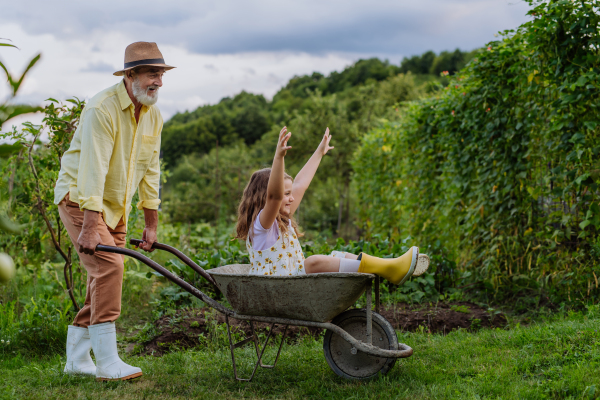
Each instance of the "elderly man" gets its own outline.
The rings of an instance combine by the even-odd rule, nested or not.
[[[80,373],[94,375],[100,380],[125,380],[142,376],[142,370],[122,362],[117,351],[115,320],[120,316],[123,275],[123,256],[95,251],[97,244],[124,247],[128,216],[134,191],[139,190],[138,210],[144,210],[145,224],[142,249],[149,251],[156,240],[160,167],[159,168],[160,137],[163,124],[162,117],[156,105],[164,71],[174,68],[165,64],[161,53],[155,43],[137,42],[126,47],[124,69],[114,72],[115,76],[124,76],[122,81],[92,97],[81,114],[80,124],[74,135],[69,149],[62,158],[60,172],[55,188],[55,202],[58,206],[61,219],[87,273],[86,303],[68,328],[66,373]],[[91,358],[90,348],[94,351],[96,366]]]

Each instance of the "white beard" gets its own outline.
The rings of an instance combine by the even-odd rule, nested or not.
[[[133,94],[137,101],[142,104],[148,106],[152,106],[157,102],[158,98],[158,92],[159,86],[148,86],[147,89],[151,88],[155,88],[154,96],[148,95],[148,91],[142,88],[139,81],[137,77],[133,80],[132,86]]]

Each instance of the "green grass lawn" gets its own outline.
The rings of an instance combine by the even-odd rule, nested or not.
[[[416,349],[412,357],[399,361],[387,376],[369,382],[347,381],[336,376],[329,368],[324,358],[320,340],[305,339],[296,345],[285,345],[279,364],[274,370],[259,370],[252,383],[236,382],[233,378],[228,349],[221,346],[215,350],[177,351],[161,357],[130,357],[125,360],[143,369],[145,375],[136,381],[100,383],[91,378],[67,376],[61,373],[66,358],[57,356],[41,359],[25,359],[17,355],[10,357],[4,352],[0,361],[0,399],[38,398],[43,399],[111,399],[232,398],[283,398],[287,399],[316,398],[365,399],[369,398],[446,399],[489,399],[597,398],[600,394],[600,318],[589,318],[576,314],[558,321],[508,330],[483,330],[476,333],[457,331],[444,336],[413,333],[399,333],[399,339]],[[242,371],[249,372],[251,351],[249,347],[236,353],[248,361],[242,364]],[[276,349],[270,348],[271,356]]]

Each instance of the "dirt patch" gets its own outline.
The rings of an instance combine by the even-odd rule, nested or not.
[[[225,334],[225,316],[210,309],[201,309],[197,310],[181,310],[174,316],[163,316],[155,322],[156,330],[161,333],[143,346],[142,355],[152,355],[159,356],[174,348],[187,348],[199,346],[215,332],[217,325]],[[303,336],[309,335],[317,338],[323,330],[318,328],[288,326],[286,334],[286,341],[292,342]],[[230,319],[231,330],[236,334],[248,337],[251,333],[251,328],[247,322],[234,319]],[[255,331],[260,335],[267,334],[270,324],[253,322]],[[282,335],[286,327],[277,324],[274,330],[275,335]]]
[[[504,327],[507,320],[503,314],[492,314],[475,304],[466,302],[458,303],[439,303],[435,305],[420,305],[398,304],[381,308],[380,313],[399,331],[421,331],[445,334],[453,330],[461,328],[474,330],[486,327]],[[188,348],[200,346],[217,330],[225,332],[225,316],[209,309],[178,311],[176,315],[164,316],[155,322],[155,327],[159,334],[150,341],[141,346],[141,354],[159,356],[174,348]],[[323,329],[289,326],[286,335],[286,340],[292,342],[303,336],[309,335],[315,337],[321,336]],[[245,337],[250,336],[251,330],[247,322],[231,319],[232,331]],[[269,324],[255,322],[254,326],[259,335],[267,333]],[[285,327],[277,325],[274,331],[278,336],[283,333]]]
[[[491,313],[473,303],[465,302],[458,303],[439,303],[435,305],[417,305],[397,304],[391,307],[383,307],[380,312],[397,330],[414,332],[415,331],[424,330],[433,333],[440,333],[445,334],[453,330],[461,328],[474,330],[482,328],[504,327],[507,322],[506,317],[502,314]]]

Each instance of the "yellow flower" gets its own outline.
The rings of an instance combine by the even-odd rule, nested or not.
[[[289,252],[287,253],[288,257],[290,257],[291,259],[292,255],[290,252]]]
[[[291,236],[295,239],[297,239],[297,236],[294,234]]]
[[[276,250],[275,247],[271,247],[270,249],[271,251],[275,251]]]
[[[262,255],[262,251],[257,251],[259,255]]]
[[[280,253],[278,256],[278,257],[280,260],[283,256],[284,255]]]
[[[284,249],[286,249],[286,245],[282,243],[282,244],[281,248]]]

